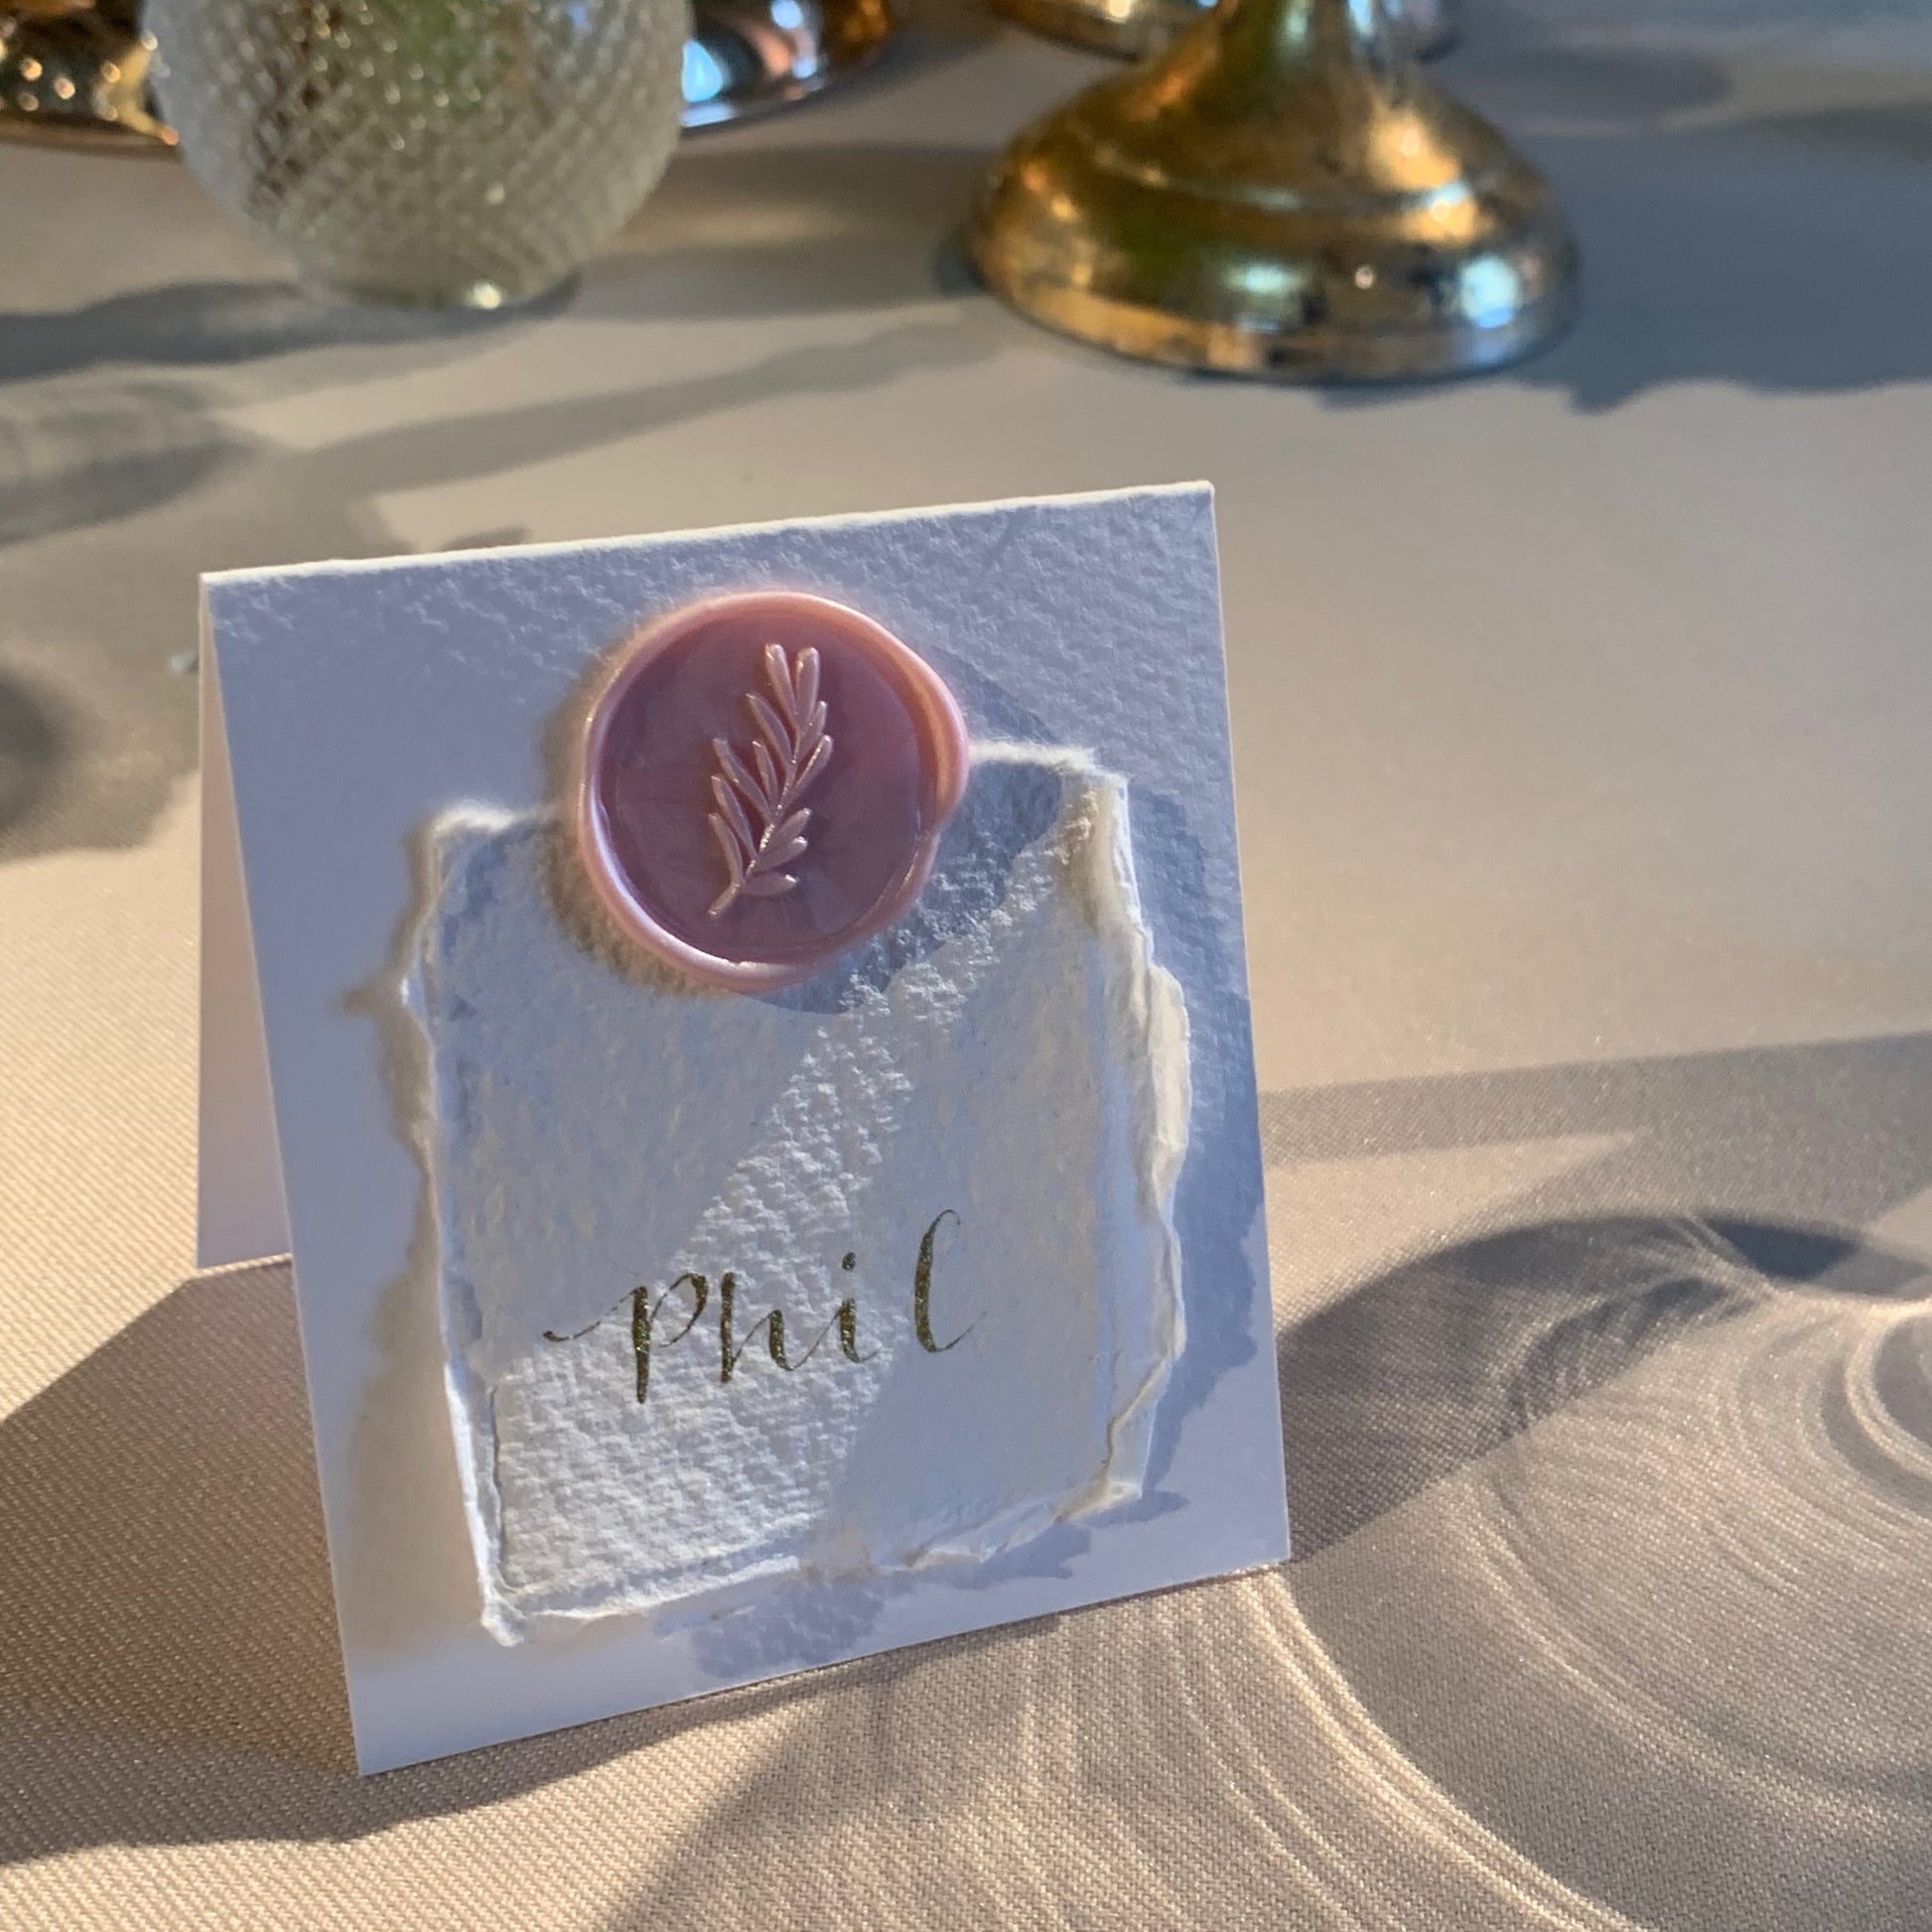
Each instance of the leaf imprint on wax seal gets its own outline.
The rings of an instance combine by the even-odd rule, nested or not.
[[[786,868],[806,852],[810,809],[796,802],[828,764],[834,743],[826,734],[827,707],[818,697],[820,667],[818,650],[807,646],[789,661],[781,644],[766,643],[761,664],[774,703],[755,691],[746,697],[756,728],[748,761],[722,738],[712,740],[718,765],[710,783],[718,808],[708,818],[729,869],[726,887],[708,908],[710,917],[720,916],[742,897],[775,897],[796,889],[798,881]]]

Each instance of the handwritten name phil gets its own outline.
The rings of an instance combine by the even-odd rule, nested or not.
[[[580,1339],[627,1307],[636,1403],[646,1403],[654,1355],[692,1337],[714,1302],[710,1278],[688,1270],[660,1291],[640,1284],[592,1323],[574,1332],[544,1331],[544,1340],[557,1343]],[[840,1357],[853,1364],[868,1361],[876,1351],[861,1350],[858,1298],[846,1298],[814,1339],[795,1358],[789,1351],[784,1311],[775,1306],[739,1333],[738,1276],[729,1270],[719,1277],[716,1294],[719,1382],[730,1383],[747,1351],[762,1336],[766,1353],[777,1368],[789,1373],[801,1368],[834,1335]],[[932,1294],[936,1247],[943,1227],[960,1224],[958,1214],[948,1208],[935,1217],[921,1235],[913,1270],[910,1301],[913,1331],[921,1350],[934,1354],[947,1353],[971,1332],[972,1323],[944,1342],[936,1339],[932,1323]],[[858,1256],[847,1252],[839,1266],[844,1273],[856,1270]],[[676,1301],[671,1324],[663,1323],[664,1311]]]

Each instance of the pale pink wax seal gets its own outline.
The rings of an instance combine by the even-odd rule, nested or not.
[[[928,879],[942,829],[964,793],[969,756],[964,720],[940,677],[904,643],[861,613],[811,594],[763,592],[709,599],[645,626],[621,648],[590,711],[584,737],[577,830],[583,862],[605,907],[625,936],[702,983],[745,992],[799,983],[902,914]]]

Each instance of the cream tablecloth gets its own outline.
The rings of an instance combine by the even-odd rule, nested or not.
[[[877,76],[828,105],[689,146],[660,196],[561,313],[464,331],[312,310],[174,166],[0,152],[0,1914],[7,1927],[789,1927],[1906,1928],[1932,1907],[1932,79],[1735,54],[1557,51],[1479,0],[1456,81],[1520,129],[1566,191],[1590,255],[1588,319],[1559,353],[1491,383],[1388,395],[1275,393],[1127,366],[1033,332],[970,287],[947,236],[990,146],[1091,67],[968,19],[929,19]],[[634,530],[1198,477],[1219,484],[1297,1565],[380,1777],[352,1777],[285,1269],[193,1275],[194,575],[206,567]]]

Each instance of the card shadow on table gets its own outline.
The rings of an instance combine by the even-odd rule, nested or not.
[[[1612,1150],[1511,1203],[1509,1225],[1447,1250],[1433,1250],[1296,1323],[1282,1342],[1299,1558],[1311,1558],[1625,1368],[1697,1328],[1740,1315],[1758,1295],[1805,1286],[1856,1303],[1916,1305],[1932,1293],[1928,1261],[1870,1241],[1860,1231],[1932,1186],[1932,1035],[1913,1035],[1268,1095],[1263,1128],[1272,1168],[1589,1135],[1616,1137]],[[1320,1452],[1338,1427],[1354,1438],[1347,1458]],[[1376,1414],[1390,1418],[1388,1442],[1371,1441]],[[1649,1211],[1616,1211],[1625,1202],[1658,1203]]]
[[[1711,1216],[1631,1214],[1550,1221],[1480,1238],[1395,1268],[1284,1337],[1289,1456],[1305,1556],[1294,1593],[1305,1626],[1408,1760],[1498,1841],[1574,1891],[1642,1924],[1674,1928],[1916,1927],[1932,1872],[1932,1692],[1920,1663],[1932,1626],[1922,1585],[1932,1554],[1932,1264],[1837,1228]]]
[[[990,1714],[983,1726],[952,1725],[944,1766],[919,1748],[914,1684],[858,1691],[767,1758],[605,1929],[701,1922],[725,1901],[707,1847],[730,1843],[736,1868],[810,1874],[799,1849],[844,1843],[854,1871],[887,1817],[973,1818],[1005,1800],[1004,1865],[1025,1872],[1041,1922],[1107,1923],[1102,1889],[1065,1848],[1117,1830],[1180,1923],[1227,1913],[1231,1870],[1286,1921],[1390,1928],[1542,1925],[1808,1931],[1825,1924],[1915,1927],[1932,1866],[1922,1653],[1928,1625],[1913,1585],[1932,1549],[1932,1265],[1860,1230],[1932,1186],[1932,1036],[1913,1036],[1267,1095],[1263,1129],[1275,1170],[1588,1136],[1591,1160],[1515,1197],[1495,1224],[1379,1270],[1281,1332],[1280,1359],[1299,1562],[1277,1576],[1095,1612],[955,1672],[934,1660],[930,1722],[961,1705]],[[1038,1839],[1014,1822],[1013,1793],[1035,1786],[1063,1795]],[[1332,1915],[1312,1874],[1339,1866],[1365,1874]],[[1251,1592],[1213,1621],[1192,1607],[1215,1588]]]
[[[1506,1616],[1478,1588],[1494,1526],[1524,1523],[1524,1483],[1556,1481],[1562,1515],[1625,1461],[1641,1498],[1690,1482],[1777,1501],[1780,1468],[1830,1469],[1852,1534],[1906,1534],[1932,1517],[1910,1450],[1932,1439],[1921,1264],[1856,1231],[1932,1185],[1932,1036],[1395,1082],[1263,1101],[1274,1169],[1589,1134],[1610,1137],[1614,1152],[1512,1202],[1510,1222],[1379,1271],[1282,1335],[1281,1366],[1303,1562],[1275,1580],[1183,1591],[958,1641],[379,1776],[353,1778],[287,1264],[194,1278],[0,1426],[0,1763],[11,1791],[4,1858],[43,1857],[91,1843],[346,1838],[514,1796],[720,1718],[808,1698],[824,1719],[787,1730],[618,1923],[678,1922],[721,1876],[712,1847],[731,1842],[735,1871],[897,1815],[908,1739],[952,1698],[994,1714],[950,1754],[912,1751],[936,1816],[996,1784],[1022,1734],[1037,1771],[1078,1780],[1098,1738],[1110,1763],[1172,1754],[1162,1671],[1228,1653],[1245,1675],[1237,1722],[1265,1730],[1273,1778],[1353,1790],[1355,1842],[1393,1803],[1302,1709],[1299,1674],[1258,1698],[1272,1650],[1245,1659],[1241,1619],[1204,1619],[1214,1590],[1267,1591],[1292,1639],[1340,1675],[1385,1735],[1500,1842],[1591,1896],[1668,1926],[1815,1926],[1843,1890],[1875,1926],[1909,1925],[1925,1860],[1905,1844],[1807,1837],[1819,1799],[1918,1817],[1920,1853],[1931,1842],[1912,1758],[1865,1749],[1911,1713],[1911,1674],[1880,1644],[1833,1685],[1879,1693],[1845,1711],[1802,1775],[1757,1756],[1738,1802],[1736,1726],[1773,1721],[1781,1698],[1723,1654],[1755,1627],[1807,1654],[1807,1628],[1848,1621],[1841,1577],[1787,1547],[1779,1594],[1716,1548],[1698,1584],[1717,1608],[1692,1652],[1617,1587],[1618,1565],[1655,1587],[1629,1526],[1591,1561],[1552,1545],[1531,1606]],[[1823,1374],[1801,1381],[1746,1463],[1677,1467],[1663,1413],[1637,1400],[1662,1366],[1686,1364],[1699,1408],[1733,1398],[1767,1335],[1824,1336]],[[1621,1668],[1587,1723],[1531,1667],[1570,1622],[1599,1647],[1618,1635]],[[1698,1887],[1766,1827],[1767,1805],[1784,1805],[1785,1841],[1752,1914],[1732,1916],[1737,1881]],[[1689,1745],[1616,1721],[1705,1677],[1719,1688]],[[1172,1788],[1159,1779],[1119,1801],[1154,1835]],[[1223,1825],[1209,1790],[1181,1848],[1204,1860]],[[1123,1692],[1123,1643],[1147,1695]]]
[[[1299,1165],[1492,1147],[1582,1137],[1595,1152],[1506,1203],[1495,1226],[1400,1262],[1292,1325],[1281,1337],[1289,1459],[1298,1533],[1297,1606],[1308,1628],[1406,1757],[1501,1841],[1573,1889],[1644,1924],[1704,1928],[1915,1925],[1932,1867],[1931,1698],[1918,1660],[1932,1628],[1918,1586],[1932,1557],[1932,1262],[1870,1231],[1932,1189],[1932,1036],[1914,1035],[1273,1096],[1265,1130],[1275,1161]]]
[[[810,1680],[794,1679],[367,1777],[355,1775],[289,1265],[283,1261],[193,1277],[0,1425],[0,1866],[103,1842],[186,1843],[235,1838],[329,1840],[379,1832],[409,1820],[495,1803],[727,1716],[743,1717],[810,1693]],[[851,1670],[902,1671],[905,1658],[882,1658]]]
[[[10,1790],[6,1858],[39,1857],[94,1843],[345,1837],[499,1801],[727,1715],[813,1699],[814,1723],[787,1728],[611,1926],[693,1923],[735,1873],[890,1828],[913,1779],[922,1816],[963,1816],[1018,1775],[1102,1786],[1149,1845],[1167,1828],[1172,1779],[1116,1782],[1176,1752],[1174,1671],[1208,1668],[1243,1690],[1215,1718],[1265,1756],[1273,1785],[1326,1790],[1350,1808],[1342,1853],[1422,1865],[1428,1845],[1402,1823],[1403,1798],[1305,1702],[1325,1670],[1477,1846],[1433,1923],[1507,1924],[1468,1900],[1521,1883],[1500,1862],[1527,1857],[1574,1893],[1668,1927],[1909,1925],[1928,1874],[1917,1628],[1894,1627],[1915,1568],[1871,1569],[1854,1601],[1816,1525],[1893,1556],[1932,1522],[1932,1359],[1924,1263],[1859,1230],[1932,1187],[1932,1035],[1908,1037],[1386,1083],[1265,1098],[1264,1134],[1275,1171],[1590,1135],[1609,1151],[1512,1201],[1505,1219],[1377,1271],[1284,1331],[1280,1354],[1302,1559],[1291,1571],[1008,1629],[382,1776],[353,1778],[286,1265],[195,1278],[0,1427],[0,1769]],[[1218,1835],[1246,1830],[1251,1794],[1201,1778],[1167,1881],[1211,1903]],[[1733,1410],[1752,1422],[1738,1455],[1687,1454],[1675,1428]],[[1296,1904],[1295,1871],[1327,1826],[1311,1812],[1285,1825],[1279,1902]],[[1700,1501],[1714,1523],[1688,1544],[1658,1543],[1673,1494]],[[1737,1648],[1805,1660],[1781,1689],[1735,1663]],[[1751,1567],[1725,1526],[1768,1524],[1774,1570]],[[925,1731],[962,1703],[983,1716],[935,1754]],[[1536,1581],[1535,1590],[1497,1585],[1497,1548]],[[1216,1590],[1245,1591],[1251,1614],[1207,1616]],[[1854,1627],[1852,1651],[1818,1650],[1836,1626]],[[1253,1649],[1256,1615],[1277,1625],[1274,1643]],[[1590,1695],[1568,1703],[1582,1657]],[[1817,1685],[1844,1707],[1820,1722]]]

